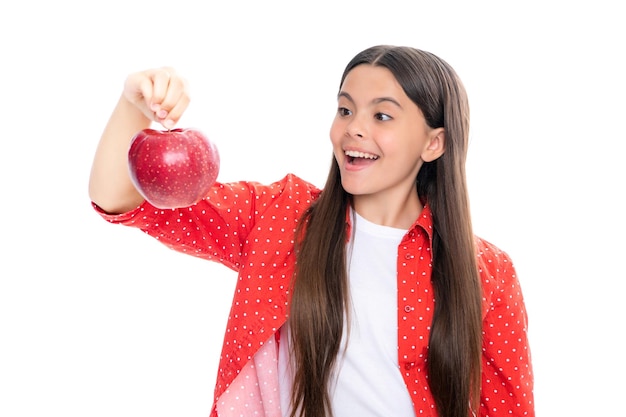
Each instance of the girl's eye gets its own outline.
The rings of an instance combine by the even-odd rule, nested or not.
[[[339,107],[338,110],[338,114],[341,116],[348,116],[352,114],[352,112],[348,109],[344,107]]]
[[[375,116],[376,119],[381,121],[385,121],[393,119],[390,116],[383,113],[376,113]]]

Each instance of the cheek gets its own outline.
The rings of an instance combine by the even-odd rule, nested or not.
[[[335,119],[331,125],[329,133],[329,136],[333,146],[338,146],[340,143],[344,130],[340,122],[339,124],[336,119]]]
[[[413,165],[420,157],[421,153],[418,141],[416,141],[414,137],[409,137],[405,135],[391,134],[393,135],[378,135],[376,142],[379,147],[382,151],[384,155],[395,160],[399,163],[406,165]]]

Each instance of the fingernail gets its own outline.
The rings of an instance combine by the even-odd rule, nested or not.
[[[173,128],[175,123],[170,119],[166,119],[168,120],[163,121],[162,125],[168,129],[169,129]]]
[[[158,118],[163,119],[167,116],[168,112],[166,110],[162,109],[159,109],[156,114]]]
[[[159,104],[153,103],[150,105],[150,109],[154,112],[156,113],[160,108]]]

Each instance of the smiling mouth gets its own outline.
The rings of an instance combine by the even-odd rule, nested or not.
[[[347,158],[348,163],[353,164],[357,164],[370,162],[379,159],[379,156],[363,152],[355,151],[344,151]]]

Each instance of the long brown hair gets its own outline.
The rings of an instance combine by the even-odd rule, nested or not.
[[[416,184],[419,197],[431,207],[434,225],[432,273],[431,277],[436,301],[434,315],[430,333],[427,365],[429,385],[436,403],[438,414],[443,417],[466,417],[478,407],[481,377],[480,373],[482,333],[481,322],[481,288],[477,265],[465,172],[469,132],[469,106],[464,86],[451,66],[433,54],[413,48],[381,45],[366,49],[354,57],[345,68],[340,85],[351,70],[361,64],[383,66],[391,71],[407,95],[420,108],[430,128],[444,127],[445,131],[445,152],[440,158],[424,164],[417,175]],[[342,188],[339,169],[333,157],[327,181],[319,197],[304,215],[296,235],[297,264],[293,282],[290,317],[291,339],[294,364],[294,378],[292,396],[292,417],[317,417],[332,414],[329,384],[340,347],[348,296],[348,284],[346,268],[346,212],[351,196]]]

